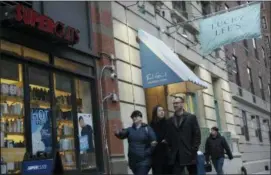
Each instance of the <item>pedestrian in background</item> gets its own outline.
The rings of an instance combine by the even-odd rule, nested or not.
[[[141,112],[137,110],[135,110],[131,115],[131,119],[133,120],[133,124],[132,126],[125,129],[115,131],[115,136],[119,138],[120,139],[128,139],[128,156],[129,166],[132,171],[134,175],[147,175],[151,167],[151,156],[157,142],[156,141],[156,137],[154,132],[152,128],[146,124],[142,122],[142,117],[143,117]]]
[[[211,133],[207,140],[206,139],[205,150],[205,154],[206,162],[209,163],[210,156],[211,156],[212,162],[216,171],[218,175],[222,175],[224,174],[223,170],[224,158],[224,150],[225,150],[228,157],[231,161],[233,158],[232,153],[227,142],[224,137],[220,135],[219,130],[217,127],[212,127],[211,129]]]
[[[184,168],[186,167],[190,175],[197,175],[197,152],[199,148],[201,140],[201,135],[200,130],[196,116],[185,111],[184,108],[184,99],[181,97],[176,97],[173,102],[174,109],[175,111],[174,116],[169,119],[167,123],[166,134],[166,141],[169,147],[169,163],[173,168],[173,174],[180,175],[184,173]]]
[[[157,144],[154,150],[152,157],[152,171],[154,175],[158,175],[169,174],[168,163],[167,159],[167,155],[168,149],[167,144],[165,140],[166,130],[166,123],[165,112],[162,106],[158,105],[154,107],[152,113],[152,120],[150,125],[153,129],[156,135],[157,140]]]

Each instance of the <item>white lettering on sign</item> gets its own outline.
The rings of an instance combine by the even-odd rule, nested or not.
[[[157,72],[152,74],[148,74],[147,73],[146,78],[148,82],[153,81],[151,82],[156,81],[154,82],[158,81],[157,82],[161,81],[165,81],[167,77],[167,72]]]
[[[30,166],[26,169],[29,171],[34,170],[40,170],[47,169],[47,165],[45,163],[44,165],[40,165]]]

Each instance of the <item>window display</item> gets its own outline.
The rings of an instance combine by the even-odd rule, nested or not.
[[[24,95],[23,90],[22,69],[22,65],[7,61],[3,60],[0,60],[1,90],[0,104],[1,106],[0,116],[1,120],[1,156],[1,174],[15,174],[20,173],[20,165],[23,159],[25,152],[24,122],[24,110],[23,97]],[[8,68],[8,71],[4,71],[3,67]]]
[[[76,161],[74,139],[74,129],[72,111],[72,93],[71,86],[72,80],[68,77],[57,74],[54,74],[55,88],[56,107],[57,133],[58,149],[59,149],[63,165],[63,166],[65,170],[76,169]]]
[[[46,152],[50,154],[52,150],[52,128],[51,105],[50,100],[49,77],[49,72],[36,68],[30,67],[29,70],[29,84],[30,94],[31,122],[32,144],[32,153],[35,154],[39,151]]]
[[[56,57],[24,46],[8,42],[1,41],[0,46],[5,52],[1,53],[0,62],[0,88],[1,92],[0,103],[0,125],[1,153],[0,157],[1,169],[1,174],[20,174],[23,160],[26,152],[30,159],[35,159],[39,152],[46,152],[50,159],[56,151],[59,151],[64,171],[74,170],[78,171],[91,170],[97,168],[96,163],[95,144],[91,88],[92,86],[90,76],[94,75],[94,68],[90,66],[61,58]],[[81,76],[86,80],[75,79]]]
[[[89,82],[84,81],[80,80],[76,80],[75,82],[76,86],[76,92],[77,102],[78,110],[77,108],[78,126],[80,146],[80,162],[81,170],[91,169],[92,168],[96,168],[96,163],[95,146],[94,139],[92,109],[91,94],[91,87]]]

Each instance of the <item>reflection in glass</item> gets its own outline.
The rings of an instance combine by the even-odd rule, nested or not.
[[[74,139],[74,129],[72,112],[71,83],[71,79],[67,77],[58,74],[54,74],[54,78],[56,105],[56,110],[57,132],[57,136],[58,148],[60,152],[61,157],[64,169],[69,170],[76,169],[76,163]]]
[[[30,99],[31,123],[32,145],[32,151],[34,155],[39,151],[45,152],[50,154],[52,150],[52,131],[51,108],[50,98],[49,79],[49,72],[36,68],[31,67],[29,70],[29,79]]]
[[[24,156],[26,150],[25,146],[24,127],[24,112],[23,97],[24,95],[23,90],[22,69],[22,65],[9,61],[0,60],[0,86],[1,91],[0,102],[1,108],[0,112],[1,130],[0,134],[1,144],[1,174],[16,174],[20,173],[20,166]]]
[[[91,169],[96,167],[96,161],[94,137],[93,124],[92,106],[91,95],[91,86],[89,82],[84,81],[80,80],[75,80],[76,88],[77,107],[78,126],[80,146],[80,162],[81,170]]]

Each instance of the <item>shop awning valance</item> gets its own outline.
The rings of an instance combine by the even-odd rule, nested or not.
[[[168,93],[171,95],[179,93],[194,92],[198,90],[203,89],[207,87],[207,83],[204,82],[197,77],[180,59],[164,42],[142,30],[138,30],[138,36],[140,48],[140,55],[142,70],[143,88],[151,88],[159,86],[168,85]]]

